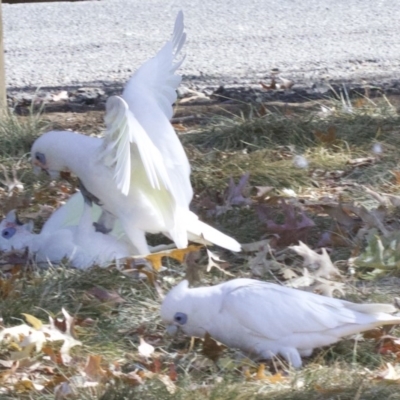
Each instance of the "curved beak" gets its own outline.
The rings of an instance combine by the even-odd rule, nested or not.
[[[175,325],[167,325],[166,327],[166,331],[169,336],[174,336],[176,335],[178,331],[178,327]]]
[[[35,175],[38,175],[43,171],[47,172],[47,167],[44,165],[39,161],[35,159],[33,159],[32,162],[33,170]]]
[[[33,171],[35,175],[39,175],[42,171],[42,168],[40,166],[33,164]]]

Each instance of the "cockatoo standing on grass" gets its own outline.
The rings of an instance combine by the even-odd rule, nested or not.
[[[170,122],[173,112],[172,105],[177,98],[176,90],[182,78],[174,73],[184,60],[175,61],[185,41],[183,13],[179,12],[176,21],[172,39],[163,46],[156,56],[143,64],[128,82],[121,97],[113,96],[107,100],[105,117],[106,129],[104,138],[89,137],[78,133],[63,131],[51,131],[38,138],[33,145],[31,151],[34,168],[44,170],[52,177],[57,177],[60,171],[69,171],[78,176],[86,190],[93,196],[104,209],[119,219],[125,232],[138,253],[143,255],[150,253],[144,233],[163,233],[172,239],[178,248],[186,248],[189,240],[210,244],[215,244],[233,251],[240,251],[240,244],[235,240],[202,222],[188,209],[193,193],[190,181],[190,166],[183,148]]]
[[[161,306],[161,317],[170,334],[174,334],[179,328],[187,335],[197,337],[204,337],[207,332],[216,340],[228,346],[241,349],[249,355],[261,359],[268,359],[281,354],[295,369],[302,366],[301,356],[310,356],[314,348],[333,344],[343,337],[365,331],[381,325],[400,323],[400,316],[390,315],[397,310],[394,306],[387,304],[359,304],[273,284],[250,279],[236,279],[211,287],[189,288],[186,280],[182,281],[167,294]]]

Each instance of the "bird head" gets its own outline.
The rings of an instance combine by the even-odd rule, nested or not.
[[[31,149],[31,158],[34,171],[35,174],[39,174],[41,171],[45,171],[52,179],[58,179],[60,172],[67,172],[68,168],[64,165],[60,156],[60,146],[61,132],[54,131],[50,131],[39,137],[34,143]]]
[[[16,210],[11,210],[6,216],[0,223],[0,251],[8,251],[14,249],[19,250],[25,248],[30,240],[32,239],[33,233],[33,222],[31,221],[26,224],[22,224],[19,220],[15,211]]]
[[[161,317],[166,327],[167,333],[173,336],[181,329],[186,335],[201,337],[205,335],[205,330],[198,325],[199,319],[197,318],[198,311],[196,308],[194,303],[191,298],[191,292],[197,289],[190,289],[189,284],[187,280],[183,280],[167,294],[161,306]]]

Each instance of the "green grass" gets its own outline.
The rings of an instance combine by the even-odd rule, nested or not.
[[[287,372],[282,380],[276,383],[246,378],[245,367],[255,376],[257,363],[240,360],[235,350],[226,350],[216,366],[202,355],[200,342],[189,352],[190,338],[179,337],[173,340],[165,336],[158,312],[161,298],[149,284],[124,275],[114,269],[75,270],[65,266],[19,273],[9,294],[0,298],[1,316],[6,327],[21,323],[23,313],[31,314],[46,322],[49,315],[60,316],[62,306],[81,321],[90,321],[77,327],[76,332],[83,345],[73,349],[72,354],[83,366],[88,355],[102,355],[104,369],[116,362],[124,372],[150,368],[153,360],[142,360],[137,351],[140,336],[153,343],[161,363],[160,375],[168,375],[169,367],[173,363],[178,374],[173,394],[157,376],[145,379],[142,385],[134,386],[114,377],[96,388],[79,389],[75,398],[104,400],[141,399],[243,399],[302,400],[317,399],[348,400],[400,399],[398,384],[376,378],[388,362],[396,364],[392,356],[378,354],[373,340],[355,342],[349,339],[327,348],[316,350],[301,370]],[[215,199],[222,197],[230,175],[236,179],[250,171],[250,185],[273,186],[275,195],[283,188],[289,188],[305,199],[336,195],[334,183],[338,185],[341,198],[356,200],[369,206],[377,205],[360,187],[340,187],[341,181],[370,185],[374,190],[395,193],[399,191],[391,171],[398,169],[398,157],[400,117],[396,109],[384,98],[374,104],[368,100],[363,107],[354,108],[351,114],[344,112],[336,100],[328,104],[331,109],[329,115],[319,113],[318,103],[311,109],[285,113],[271,111],[262,116],[253,110],[245,115],[230,118],[212,117],[207,125],[181,136],[192,165],[192,181],[196,192],[195,205],[205,196]],[[0,122],[0,160],[8,169],[21,159],[18,175],[26,190],[18,196],[29,195],[29,209],[38,209],[40,203],[54,204],[60,193],[57,185],[50,189],[48,182],[32,176],[27,154],[33,141],[47,124],[37,115],[21,118],[12,115]],[[261,240],[268,233],[251,207],[237,207],[217,217],[208,215],[200,206],[198,212],[203,220],[244,242]],[[347,299],[354,301],[391,302],[398,292],[399,278],[387,276],[379,280],[370,282],[355,278],[346,289]],[[165,261],[169,268],[158,277],[164,294],[185,275],[185,266]],[[231,264],[230,272],[237,276],[251,276],[247,255],[222,254]],[[0,393],[1,399],[54,399],[54,393],[29,391],[18,393]],[[372,163],[354,167],[347,161],[362,157],[371,157],[371,145],[377,141],[381,142],[385,152]],[[314,246],[322,231],[329,229],[330,220],[327,216],[312,215],[316,225],[310,236],[310,246]],[[120,295],[122,302],[105,302],[90,294],[94,287]],[[302,263],[289,249],[281,249],[280,261],[298,269]],[[315,137],[314,131],[326,132],[333,125],[336,129],[336,143],[322,143]],[[228,279],[223,273],[214,269],[209,273],[203,273],[202,283],[214,283]],[[333,248],[331,256],[333,260],[348,260],[352,248]],[[292,157],[302,154],[310,162],[307,169],[295,168]],[[73,368],[58,367],[69,378],[81,373]],[[0,193],[3,209],[9,195],[6,191]],[[38,200],[31,196],[40,191],[47,193]],[[0,282],[7,282],[8,274],[1,274]],[[340,171],[344,172],[340,180],[333,177]],[[399,335],[399,328],[392,333]]]

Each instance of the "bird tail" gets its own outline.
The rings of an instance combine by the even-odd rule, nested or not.
[[[193,218],[188,225],[187,232],[189,240],[199,243],[213,244],[235,252],[241,251],[241,246],[239,242],[227,235],[221,232],[207,224],[200,221],[195,214],[191,213],[191,217]]]

